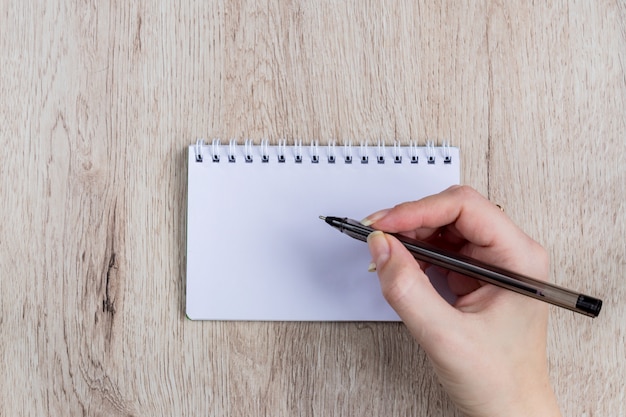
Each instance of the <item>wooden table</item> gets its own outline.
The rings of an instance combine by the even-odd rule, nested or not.
[[[300,415],[454,416],[459,414],[438,385],[425,356],[400,324],[338,323],[191,322],[184,315],[186,211],[186,147],[197,138],[338,140],[448,140],[462,149],[462,179],[506,208],[506,213],[551,252],[553,281],[605,299],[601,316],[594,320],[553,307],[549,332],[550,371],[565,416],[625,416],[626,345],[626,202],[626,5],[620,1],[547,2],[537,5],[477,1],[468,4],[421,2],[200,2],[186,6],[173,2],[4,2],[0,4],[0,193],[0,300],[0,416]]]

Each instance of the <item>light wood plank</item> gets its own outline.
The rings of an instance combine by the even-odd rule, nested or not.
[[[551,372],[565,415],[624,415],[626,311],[620,302],[626,297],[625,197],[626,8],[622,2],[551,2],[548,6],[475,1],[470,4],[415,2],[202,2],[180,5],[161,2],[111,4],[51,1],[40,4],[0,2],[0,190],[1,294],[0,317],[0,415],[410,415],[455,416],[459,414],[440,389],[424,355],[400,324],[346,323],[196,323],[184,319],[186,146],[198,137],[340,141],[449,140],[463,150],[463,180],[506,207],[506,213],[550,250],[554,281],[605,298],[604,312],[595,321],[553,309],[549,342]]]

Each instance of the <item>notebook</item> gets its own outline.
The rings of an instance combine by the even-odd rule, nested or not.
[[[312,321],[399,321],[398,317],[382,296],[377,275],[367,271],[371,258],[366,244],[342,234],[322,221],[319,216],[348,217],[359,220],[375,211],[439,192],[460,181],[459,149],[451,146],[383,144],[369,145],[365,143],[340,145],[296,142],[289,145],[284,141],[272,144],[266,141],[256,144],[250,141],[222,143],[217,139],[208,144],[201,140],[188,147],[188,181],[186,315],[193,320]]]

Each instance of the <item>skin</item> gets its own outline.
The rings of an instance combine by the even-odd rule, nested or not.
[[[455,186],[439,194],[374,213],[361,222],[378,230],[370,235],[368,242],[373,261],[369,268],[377,270],[383,294],[428,356],[442,385],[452,400],[467,417],[510,416],[561,416],[549,378],[546,354],[548,307],[545,303],[447,271],[448,286],[460,297],[452,307],[436,291],[423,271],[428,266],[417,262],[396,238],[382,232],[399,233],[449,249],[494,265],[543,280],[549,278],[549,264],[546,250],[519,229],[498,207],[467,186]]]

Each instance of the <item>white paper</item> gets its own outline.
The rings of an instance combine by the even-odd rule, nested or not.
[[[194,145],[189,149],[186,312],[189,319],[204,320],[356,321],[398,321],[398,317],[383,298],[376,274],[366,271],[371,260],[366,244],[342,234],[319,219],[320,215],[360,219],[375,211],[442,191],[460,180],[458,148],[448,148],[452,163],[443,163],[443,148],[434,148],[435,164],[427,164],[427,148],[412,148],[420,156],[417,164],[410,163],[409,148],[402,148],[402,163],[394,163],[395,148],[389,147],[383,152],[375,147],[367,149],[369,162],[362,165],[360,158],[363,148],[350,148],[354,158],[352,164],[345,164],[343,147],[335,148],[336,163],[328,163],[328,147],[319,147],[319,163],[311,163],[311,147],[302,146],[303,162],[294,163],[294,147],[285,148],[285,163],[278,163],[279,148],[272,146],[265,149],[269,162],[261,162],[262,147],[251,147],[253,163],[244,162],[244,146],[236,146],[236,163],[228,162],[228,146],[219,147],[203,146],[204,161],[196,162]],[[213,162],[210,154],[218,149],[221,162]],[[385,164],[377,163],[377,154],[385,155]]]

